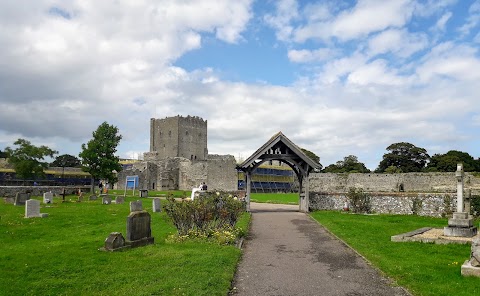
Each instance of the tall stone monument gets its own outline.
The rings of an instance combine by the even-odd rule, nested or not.
[[[453,217],[448,220],[448,227],[444,227],[444,236],[465,237],[474,237],[477,233],[477,227],[473,226],[473,218],[464,209],[464,177],[463,166],[460,162],[457,166],[457,170],[455,174],[457,181],[457,210],[453,213]]]

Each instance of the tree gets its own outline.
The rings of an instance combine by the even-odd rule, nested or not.
[[[6,152],[2,152],[0,149],[0,158],[7,158],[7,153]]]
[[[57,156],[55,160],[49,165],[52,167],[78,167],[81,165],[81,161],[76,157],[68,154],[62,154],[64,155]]]
[[[411,143],[403,142],[392,144],[386,148],[390,153],[383,154],[383,159],[380,163],[378,168],[377,168],[376,172],[385,172],[386,169],[391,166],[399,168],[403,173],[410,172],[419,172],[426,167],[425,166],[431,157],[427,153],[427,151],[423,148],[417,147]]]
[[[464,171],[470,172],[473,171],[480,171],[480,163],[467,153],[461,151],[451,150],[444,154],[436,154],[432,156],[430,161],[427,167],[427,171],[452,172],[456,171],[457,165],[459,163],[463,163]]]
[[[24,139],[19,139],[13,143],[19,147],[13,149],[7,146],[5,150],[8,156],[8,162],[13,165],[17,176],[24,179],[30,179],[36,176],[41,177],[45,176],[43,170],[48,167],[48,162],[41,161],[47,156],[52,157],[58,152],[49,148],[49,147],[43,145],[39,147],[33,145],[28,141]]]
[[[314,153],[306,149],[302,148],[301,147],[302,152],[310,158],[311,160],[320,165],[320,169],[322,166],[320,162],[320,157],[318,156]]]
[[[92,176],[92,192],[94,192],[94,179],[104,179],[112,184],[118,181],[117,180],[116,172],[120,171],[122,167],[119,163],[119,158],[115,156],[116,148],[122,138],[122,136],[118,134],[119,131],[117,127],[110,125],[106,122],[103,122],[92,134],[93,138],[86,144],[81,144],[82,151],[79,155],[82,165],[82,169],[87,172]]]
[[[323,171],[327,173],[366,173],[370,172],[370,170],[366,168],[365,164],[358,161],[358,157],[354,155],[351,155],[344,157],[343,161],[337,161],[337,163],[336,164],[332,164],[326,167]]]

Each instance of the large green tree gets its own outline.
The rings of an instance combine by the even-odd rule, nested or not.
[[[49,165],[52,167],[77,167],[81,166],[81,160],[76,157],[68,154],[64,154],[56,157],[56,159]]]
[[[422,171],[425,167],[430,158],[425,149],[416,146],[410,143],[406,142],[401,142],[392,144],[386,148],[390,152],[383,155],[383,158],[378,167],[376,172],[385,172],[386,169],[390,167],[395,167],[399,169],[404,173],[409,172],[418,172]]]
[[[117,182],[116,172],[120,171],[122,167],[119,162],[119,158],[115,154],[118,145],[122,137],[119,133],[118,128],[105,122],[103,122],[92,134],[93,138],[88,143],[81,146],[82,150],[79,156],[81,160],[83,170],[91,174],[92,178],[92,192],[94,192],[94,179],[104,179],[112,184]]]
[[[427,171],[451,172],[456,171],[457,163],[463,163],[464,171],[470,172],[473,171],[480,171],[480,163],[472,157],[472,156],[465,152],[455,150],[451,150],[444,154],[436,154],[432,156],[430,161],[427,167]]]
[[[0,149],[0,158],[7,158],[8,156],[6,152],[2,152]]]
[[[6,147],[5,151],[8,157],[8,162],[14,167],[17,177],[24,179],[30,179],[34,177],[43,177],[44,174],[43,170],[48,167],[48,162],[43,161],[45,157],[52,157],[59,152],[49,148],[49,147],[43,145],[38,147],[31,144],[31,142],[24,139],[19,139],[13,143],[18,147],[14,148]]]
[[[314,153],[306,149],[302,148],[301,147],[302,152],[310,158],[311,160],[320,165],[320,169],[322,166],[320,162],[320,157],[318,156]]]
[[[349,155],[345,157],[344,158],[344,159],[328,166],[323,170],[323,172],[330,173],[366,173],[370,172],[370,170],[366,168],[365,164],[361,162],[358,161],[358,157],[354,155]]]

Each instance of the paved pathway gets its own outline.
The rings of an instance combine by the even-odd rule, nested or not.
[[[386,279],[381,276],[359,256],[349,248],[329,234],[326,230],[308,216],[298,211],[298,206],[263,204],[251,203],[252,221],[250,234],[244,244],[244,252],[242,260],[237,270],[234,285],[236,291],[233,295],[344,295],[348,296],[373,295],[403,296],[409,294],[399,287],[391,287]]]

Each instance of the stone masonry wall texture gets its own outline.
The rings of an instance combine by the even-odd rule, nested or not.
[[[449,215],[456,207],[456,182],[455,173],[417,173],[395,174],[335,174],[331,173],[325,174],[317,173],[310,175],[310,210],[320,209],[341,210],[347,200],[346,193],[351,188],[360,188],[367,192],[371,199],[372,211],[378,213],[405,214],[414,214],[439,217]],[[464,180],[466,197],[480,194],[480,178],[466,172]]]

